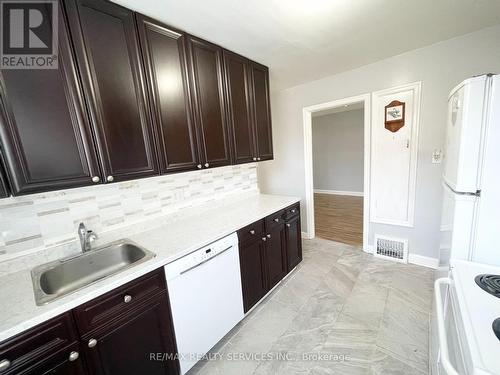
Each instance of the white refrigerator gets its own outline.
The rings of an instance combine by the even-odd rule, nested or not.
[[[442,183],[444,191],[441,224],[441,234],[438,276],[445,276],[448,272],[450,259],[459,259],[500,266],[500,86],[500,76],[491,74],[474,77],[463,82],[451,91],[448,100],[448,115],[443,179]]]

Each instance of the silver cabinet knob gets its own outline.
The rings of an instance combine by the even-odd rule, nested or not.
[[[209,167],[209,163],[205,163],[205,167],[209,168],[207,167]]]
[[[253,161],[257,161],[257,157],[253,157]]]
[[[92,178],[92,182],[96,183],[100,182],[100,180],[99,176],[93,176]]]
[[[260,161],[262,159],[259,157],[258,156],[257,161]]]
[[[11,362],[9,360],[5,359],[1,361],[0,362],[0,372],[2,372],[6,370],[10,367]]]
[[[267,238],[271,239],[269,238],[271,238],[271,234],[267,234],[267,236],[266,234]]]
[[[292,209],[291,212],[294,213],[296,212],[296,209]]]
[[[74,362],[72,361],[76,361],[79,357],[79,353],[75,351],[72,351],[69,356],[69,361]]]
[[[265,241],[263,242],[267,241],[267,238],[266,237],[262,237],[262,241]]]
[[[132,298],[133,297],[129,295],[125,295],[124,298],[124,302],[127,303],[131,302]]]
[[[256,234],[255,233],[255,230],[251,230],[248,232],[252,235]]]
[[[95,339],[90,339],[88,342],[88,347],[91,348],[95,347],[97,344],[97,340]]]
[[[198,169],[201,169],[202,167],[201,163],[200,165],[199,163],[197,166]]]
[[[277,224],[279,222],[279,218],[275,218],[274,220]]]
[[[108,175],[106,179],[108,182],[112,182],[114,179],[114,177],[110,175],[109,176]]]
[[[289,223],[286,224],[287,227],[291,227],[291,224]]]

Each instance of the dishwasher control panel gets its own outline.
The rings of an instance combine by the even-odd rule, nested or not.
[[[232,233],[232,234],[210,244],[176,260],[169,264],[165,267],[167,280],[170,278],[175,277],[186,272],[195,267],[209,261],[212,258],[228,250],[233,246],[237,247],[238,243],[238,239],[236,233]]]

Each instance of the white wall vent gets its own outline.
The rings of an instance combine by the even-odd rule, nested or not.
[[[374,255],[378,257],[403,263],[407,263],[408,259],[408,240],[406,239],[393,238],[375,234],[375,250]]]

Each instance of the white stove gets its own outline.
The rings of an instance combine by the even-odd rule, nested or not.
[[[449,277],[438,279],[435,286],[436,300],[436,323],[438,340],[438,350],[432,365],[433,374],[460,375],[500,375],[500,341],[493,328],[493,324],[500,316],[500,279],[490,278],[489,286],[480,287],[481,281],[479,275],[500,275],[500,267],[486,265],[460,260],[452,260]]]

